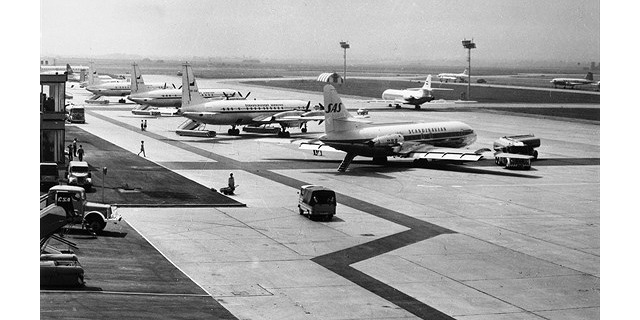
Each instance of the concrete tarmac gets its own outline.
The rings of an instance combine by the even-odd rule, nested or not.
[[[266,134],[243,134],[239,137],[225,135],[228,127],[209,126],[219,134],[214,138],[180,137],[173,132],[184,119],[179,117],[144,117],[131,115],[132,104],[107,106],[86,105],[87,123],[75,126],[135,154],[144,138],[148,160],[209,188],[214,180],[224,187],[229,172],[233,172],[239,187],[233,199],[247,207],[195,208],[164,208],[142,207],[119,209],[126,222],[143,235],[155,248],[238,319],[598,319],[600,302],[599,234],[600,220],[600,125],[522,116],[467,111],[409,112],[392,110],[370,114],[375,122],[461,120],[475,129],[479,139],[470,149],[490,148],[494,139],[504,135],[532,133],[541,138],[540,158],[530,171],[512,171],[493,165],[492,159],[461,165],[416,164],[403,159],[390,159],[388,166],[380,166],[358,156],[346,173],[336,172],[342,154],[317,156],[297,148],[299,142],[317,137],[323,132],[323,125],[311,124],[306,135],[295,129],[287,140]],[[320,184],[334,189],[338,194],[337,214],[331,222],[312,221],[297,214],[297,191],[302,184]],[[322,102],[320,93],[312,94],[226,84],[219,86],[252,92],[251,98],[291,98]],[[217,80],[197,80],[200,87],[215,87]],[[147,133],[139,132],[140,119],[148,119]],[[76,91],[73,98],[84,102],[83,91]],[[149,82],[168,77],[144,75]],[[355,100],[344,98],[347,108]]]

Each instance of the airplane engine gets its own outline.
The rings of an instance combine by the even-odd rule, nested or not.
[[[277,113],[271,116],[273,120],[286,117],[293,116],[300,116],[304,113],[301,111],[282,111],[284,112]]]
[[[377,137],[367,142],[367,145],[372,148],[377,147],[393,147],[401,145],[404,141],[404,137],[400,134],[389,134],[391,135],[386,135]]]
[[[412,94],[408,93],[404,93],[406,94],[403,94],[403,99],[408,101],[417,98]]]

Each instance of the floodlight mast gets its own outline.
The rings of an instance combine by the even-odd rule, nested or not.
[[[468,58],[467,56],[468,64],[468,79],[467,96],[467,100],[471,99],[470,98],[471,75],[471,49],[475,49],[476,45],[473,41],[473,39],[469,40],[465,39],[462,42],[463,47],[468,50]]]
[[[350,47],[349,43],[345,41],[341,41],[340,44],[341,48],[345,49],[344,50],[344,72],[343,83],[346,84],[347,77],[346,60],[346,55],[347,49],[351,48]]]

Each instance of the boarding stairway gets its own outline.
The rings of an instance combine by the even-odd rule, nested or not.
[[[206,124],[194,120],[188,119],[181,123],[176,130],[176,134],[183,136],[209,137],[215,137],[217,132],[210,130],[206,130]]]
[[[345,157],[341,163],[338,169],[338,172],[345,172],[348,167],[351,163],[354,158],[355,158],[356,154],[354,153],[347,153]]]

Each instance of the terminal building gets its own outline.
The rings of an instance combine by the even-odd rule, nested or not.
[[[40,78],[40,84],[41,88],[40,95],[40,163],[50,163],[65,164],[65,84],[67,80],[67,73],[41,73]]]

